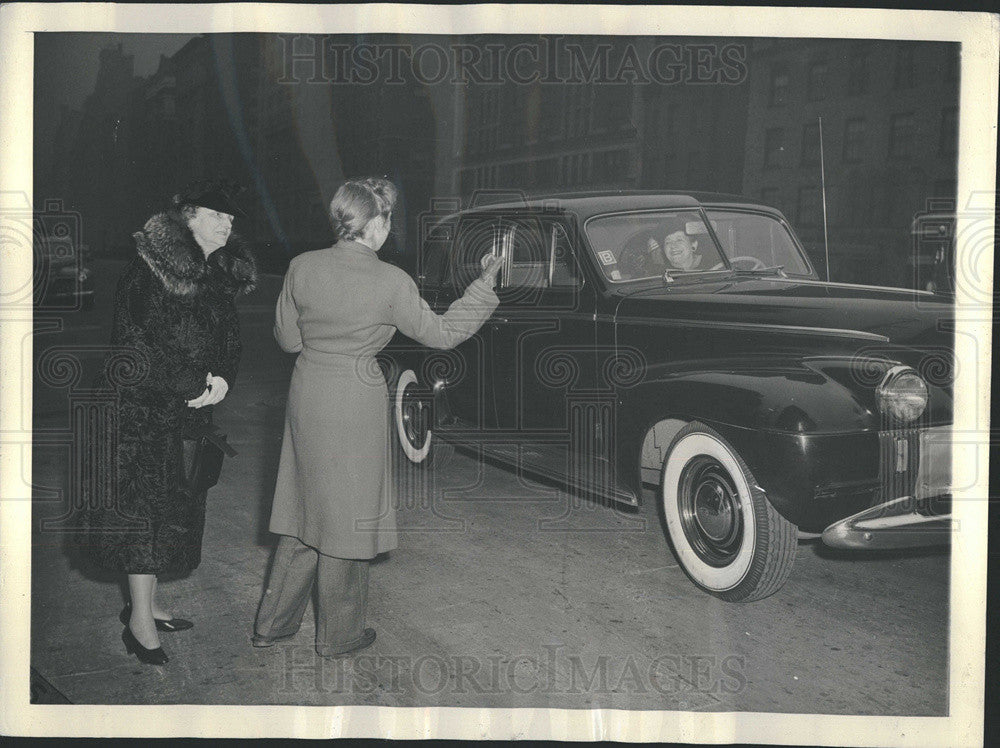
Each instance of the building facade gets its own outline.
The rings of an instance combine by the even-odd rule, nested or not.
[[[475,193],[544,192],[613,189],[656,189],[738,191],[741,187],[748,87],[745,72],[747,46],[740,41],[718,39],[632,37],[612,40],[568,37],[563,42],[554,80],[538,80],[528,84],[508,80],[469,88],[463,93],[461,109],[465,125],[458,134],[455,187],[466,201]],[[739,62],[721,74],[722,55]]]
[[[780,208],[795,227],[820,272],[825,273],[824,226],[824,181],[826,210],[826,230],[832,280],[912,286],[915,270],[910,227],[915,215],[934,207],[955,206],[956,179],[959,49],[957,44],[895,41],[791,39],[755,41],[752,48],[743,193]]]
[[[53,168],[37,184],[66,204],[82,213],[85,239],[97,253],[130,253],[130,235],[179,188],[192,180],[226,176],[245,184],[248,215],[237,228],[258,248],[263,267],[279,271],[297,253],[332,242],[326,206],[344,177],[385,174],[401,188],[392,237],[382,256],[413,271],[425,214],[514,195],[602,189],[671,189],[742,193],[782,209],[803,239],[818,268],[825,271],[823,191],[833,279],[911,285],[910,223],[917,213],[955,201],[959,52],[955,44],[856,40],[764,40],[679,37],[614,37],[220,34],[194,37],[146,78],[137,78],[120,45],[102,50],[97,85],[80,112],[65,111],[56,135]],[[438,75],[420,60],[453,61],[469,52],[494,66],[474,70],[459,66]],[[518,64],[533,59],[537,66],[523,79]]]

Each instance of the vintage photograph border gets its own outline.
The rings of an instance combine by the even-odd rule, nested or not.
[[[96,736],[491,738],[890,745],[894,746],[982,744],[986,586],[989,440],[989,388],[976,392],[962,382],[989,382],[993,310],[989,302],[966,305],[958,288],[956,355],[964,363],[955,390],[955,434],[974,435],[973,444],[955,452],[955,473],[962,473],[962,461],[978,466],[976,487],[955,495],[954,512],[958,525],[951,551],[949,717],[862,717],[800,714],[712,713],[608,710],[251,706],[66,706],[29,704],[31,502],[1,500],[32,493],[21,481],[21,460],[30,465],[30,450],[5,450],[4,445],[31,442],[31,315],[23,310],[0,310],[2,386],[0,393],[0,633],[0,732],[7,735]],[[981,210],[994,219],[998,74],[998,20],[989,14],[932,11],[631,6],[588,6],[586,14],[555,5],[506,6],[356,5],[325,6],[260,4],[150,5],[13,3],[0,7],[0,47],[5,54],[0,86],[0,191],[32,195],[32,135],[33,31],[109,31],[143,33],[281,32],[522,33],[676,35],[679,29],[692,36],[819,37],[952,41],[962,43],[956,233],[962,237],[968,209]],[[0,258],[0,285],[32,262],[30,248],[5,248]],[[992,277],[980,279],[979,293],[992,299]],[[959,245],[958,259],[973,249]],[[982,204],[965,205],[971,195]]]

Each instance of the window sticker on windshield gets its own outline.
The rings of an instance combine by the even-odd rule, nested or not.
[[[600,251],[598,254],[601,261],[604,265],[611,265],[616,263],[615,257],[613,253],[609,251]]]
[[[621,280],[621,272],[618,270],[614,270],[612,271],[611,272],[611,279],[614,280]]]

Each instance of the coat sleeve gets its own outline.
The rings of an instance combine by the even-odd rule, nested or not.
[[[238,371],[242,350],[242,345],[238,312],[234,304],[227,308],[222,322],[220,355],[211,372],[214,375],[222,377],[227,383],[229,388],[228,392],[232,391]]]
[[[443,315],[437,315],[421,297],[413,280],[404,274],[391,302],[390,315],[392,324],[401,332],[416,341],[432,348],[444,349],[453,348],[473,335],[491,315],[499,303],[497,296],[488,284],[479,279],[473,280],[463,296],[455,301]]]
[[[301,332],[298,325],[298,313],[293,294],[293,270],[291,266],[284,277],[283,285],[276,306],[273,334],[280,347],[287,352],[300,352],[303,347]]]
[[[206,389],[207,363],[194,359],[184,324],[185,310],[179,308],[178,302],[156,286],[155,282],[144,283],[142,277],[131,276],[123,279],[123,285],[118,292],[116,326],[118,341],[134,350],[149,364],[149,374],[145,382],[151,389],[172,394],[188,400],[198,397]]]

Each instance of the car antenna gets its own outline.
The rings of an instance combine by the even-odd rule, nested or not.
[[[827,206],[825,184],[825,170],[822,121],[822,117],[818,116],[819,134],[820,163],[821,171],[821,183],[823,218],[824,244],[826,267],[826,281],[830,282],[829,248],[828,243],[827,216]]]

